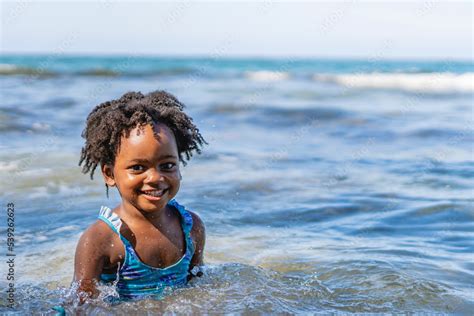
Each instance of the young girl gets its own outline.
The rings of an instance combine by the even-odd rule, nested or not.
[[[200,218],[194,213],[187,210],[174,199],[179,189],[181,176],[178,162],[186,163],[194,152],[200,153],[202,145],[206,143],[191,118],[183,112],[184,106],[172,95],[162,90],[145,95],[131,91],[118,99],[100,104],[88,115],[86,127],[82,135],[85,139],[79,164],[83,166],[83,173],[89,173],[92,179],[96,167],[100,167],[108,194],[109,187],[116,187],[121,197],[121,203],[112,209],[104,206],[100,210],[98,220],[85,231],[79,241],[76,250],[74,279],[82,296],[94,297],[98,295],[97,282],[114,283],[121,300],[138,299],[151,296],[159,297],[167,287],[186,284],[193,275],[202,276],[198,266],[203,265],[203,252],[205,241],[205,228]]]

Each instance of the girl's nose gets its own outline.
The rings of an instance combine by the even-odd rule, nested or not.
[[[163,177],[159,171],[154,168],[150,168],[147,174],[147,176],[145,180],[143,181],[146,183],[152,183],[157,182],[164,179],[163,178]]]

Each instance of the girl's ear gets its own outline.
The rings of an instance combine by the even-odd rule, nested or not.
[[[111,186],[115,186],[116,183],[115,182],[113,172],[113,167],[109,165],[105,164],[106,165],[101,165],[101,169],[106,185]]]

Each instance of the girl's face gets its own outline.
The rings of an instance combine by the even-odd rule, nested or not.
[[[116,186],[121,196],[125,208],[133,207],[146,214],[150,214],[154,212],[164,210],[168,202],[177,194],[180,184],[180,176],[177,145],[173,132],[165,125],[161,123],[153,124],[153,128],[149,125],[145,125],[138,136],[138,127],[132,130],[128,138],[122,137],[119,151],[115,159],[115,164],[112,169],[109,165],[103,167],[103,172],[106,183],[110,186]],[[153,134],[154,130],[157,136]]]

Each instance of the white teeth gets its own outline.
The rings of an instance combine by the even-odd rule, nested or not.
[[[156,190],[152,191],[143,191],[144,194],[149,195],[155,197],[161,197],[165,191],[166,190]]]

